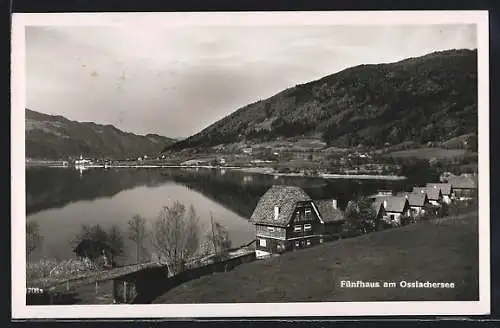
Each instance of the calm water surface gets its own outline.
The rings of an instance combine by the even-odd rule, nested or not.
[[[233,171],[202,169],[196,170],[174,169],[92,169],[81,173],[71,168],[28,168],[26,172],[26,202],[27,220],[34,220],[38,222],[43,240],[42,247],[32,255],[32,260],[44,257],[63,259],[73,257],[71,243],[80,231],[82,224],[99,224],[106,229],[116,224],[122,231],[126,246],[126,255],[133,257],[133,243],[127,239],[128,220],[138,213],[147,220],[150,227],[163,206],[168,205],[177,200],[182,202],[187,206],[193,205],[199,217],[204,230],[210,228],[210,215],[228,230],[233,246],[239,246],[252,240],[255,236],[254,227],[247,221],[262,194],[273,184],[285,184],[302,186],[313,198],[337,198],[342,209],[349,199],[374,192],[380,188],[400,189],[404,187],[402,182],[345,180],[343,179],[326,181],[322,179],[279,177],[245,173]]]

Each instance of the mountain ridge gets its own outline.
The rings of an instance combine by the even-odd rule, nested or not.
[[[359,144],[378,147],[412,141],[424,144],[428,142],[440,142],[471,133],[477,134],[477,49],[451,49],[408,58],[392,63],[357,65],[327,76],[286,89],[266,99],[257,101],[244,106],[189,137],[165,147],[164,152],[182,150],[188,148],[213,147],[222,144],[268,141],[283,138],[308,137],[319,137],[329,144],[341,147],[353,147]]]
[[[30,158],[47,159],[52,159],[74,157],[84,154],[85,156],[98,157],[119,158],[141,156],[145,154],[160,153],[165,146],[174,142],[174,139],[151,133],[140,135],[124,131],[110,124],[105,125],[92,122],[81,122],[69,119],[61,115],[51,115],[39,112],[26,108],[25,124],[26,148],[26,156]]]

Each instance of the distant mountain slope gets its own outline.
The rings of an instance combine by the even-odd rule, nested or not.
[[[273,140],[279,137],[317,136],[337,147],[351,147],[360,144],[371,146],[382,146],[387,142],[394,144],[409,141],[424,143],[431,141],[443,141],[469,133],[477,134],[477,50],[448,50],[389,64],[359,65],[315,81],[293,87],[267,99],[245,106],[194,135],[166,147],[165,151],[211,146],[243,141]]]
[[[69,120],[62,116],[53,116],[26,109],[25,127],[26,143],[26,156],[32,158],[47,158],[51,159],[64,158],[71,156],[78,156],[82,154],[86,156],[99,156],[113,158],[120,158],[161,152],[166,146],[174,142],[174,139],[153,134],[142,136],[131,133],[124,132],[111,125],[101,125],[90,122],[79,122]]]

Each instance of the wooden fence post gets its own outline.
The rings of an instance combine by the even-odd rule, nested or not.
[[[124,303],[127,303],[127,281],[124,281],[123,284],[124,288],[123,289],[123,295]]]

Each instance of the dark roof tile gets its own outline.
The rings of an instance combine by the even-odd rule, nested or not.
[[[329,222],[335,222],[344,220],[344,213],[339,209],[334,207],[334,201],[336,204],[336,201],[332,199],[329,199],[325,200],[315,200],[313,201],[319,212],[322,220],[326,223]]]
[[[253,213],[250,218],[250,222],[280,226],[286,226],[290,220],[297,203],[303,201],[311,201],[310,196],[300,187],[280,185],[274,185],[268,189],[260,199]],[[279,215],[277,219],[274,218],[274,210],[275,206],[279,206]]]

